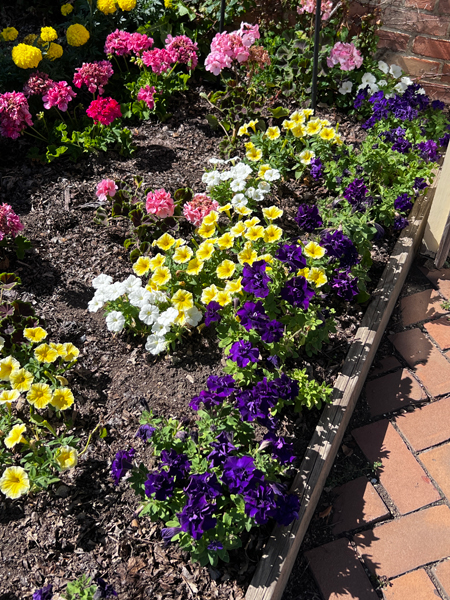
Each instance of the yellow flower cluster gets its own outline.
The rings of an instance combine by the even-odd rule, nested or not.
[[[42,59],[42,54],[41,50],[33,46],[28,45],[23,43],[20,43],[12,49],[12,58],[15,64],[20,68],[24,69],[33,68],[37,68],[37,67]]]
[[[69,26],[66,33],[67,43],[72,46],[77,47],[84,45],[88,41],[90,37],[90,33],[83,25],[79,24],[74,24]]]
[[[58,37],[57,33],[55,29],[51,27],[43,27],[41,28],[40,39],[44,42],[50,42],[54,41]]]
[[[113,14],[117,9],[116,0],[97,0],[97,9],[106,15],[111,14]]]
[[[326,284],[328,280],[324,268],[320,267],[310,266],[299,270],[296,274],[304,277],[317,288],[321,287]],[[317,260],[321,258],[325,255],[325,249],[317,243],[311,240],[303,249],[305,255],[312,260]]]
[[[46,53],[46,58],[53,61],[54,60],[61,57],[63,54],[63,49],[61,45],[56,43],[51,42],[49,47]]]
[[[136,6],[136,0],[117,0],[117,2],[119,6],[122,11],[129,11],[133,10]]]
[[[4,41],[14,41],[18,36],[18,30],[13,27],[7,27],[2,30],[1,34],[0,34]]]
[[[63,16],[67,16],[68,15],[73,11],[73,7],[72,4],[68,3],[61,5],[61,12]]]

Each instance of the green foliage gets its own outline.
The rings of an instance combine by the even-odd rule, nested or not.
[[[35,313],[34,309],[30,303],[19,300],[15,300],[9,301],[5,296],[5,292],[9,291],[21,283],[20,278],[13,273],[2,273],[0,276],[0,335],[4,339],[4,349],[10,349],[25,342],[23,332],[26,327],[34,327],[38,325],[39,320]]]
[[[97,586],[91,583],[93,579],[86,576],[87,575],[82,575],[79,579],[67,583],[66,590],[62,597],[68,600],[93,600],[95,594],[97,590]]]

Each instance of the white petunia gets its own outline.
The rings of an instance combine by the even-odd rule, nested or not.
[[[96,289],[106,285],[110,285],[113,281],[113,279],[111,276],[104,274],[100,274],[100,275],[93,279],[92,282],[92,286]]]
[[[258,186],[259,190],[264,194],[269,193],[271,189],[271,188],[270,184],[266,181],[261,181]]]
[[[167,309],[162,313],[161,313],[157,321],[157,322],[169,327],[174,323],[178,316],[178,311],[175,307],[171,307]]]
[[[221,175],[218,171],[214,170],[214,171],[204,173],[202,177],[202,182],[206,184],[208,188],[209,187],[213,187],[219,184],[221,180]]]
[[[362,78],[362,80],[361,80],[363,84],[366,83],[364,84],[376,83],[376,79],[374,75],[370,73],[365,73]]]
[[[235,192],[242,192],[246,187],[246,181],[241,179],[236,179],[232,181],[230,186],[232,191]]]
[[[125,319],[122,313],[118,311],[113,311],[107,315],[106,320],[107,327],[109,331],[116,332],[120,332],[123,328],[125,324]]]
[[[158,318],[160,313],[157,307],[153,305],[149,304],[144,304],[141,308],[139,315],[139,319],[149,326],[153,324]]]
[[[194,306],[185,311],[185,313],[186,323],[194,327],[198,325],[202,319],[203,317],[203,313]]]
[[[385,80],[379,80],[378,82],[378,86],[381,87],[385,87],[387,85],[387,81]]]
[[[229,158],[230,159],[223,161],[226,163],[232,163],[234,166],[234,164],[236,161],[240,161],[242,159],[238,156],[236,156]]]
[[[397,65],[396,64],[392,64],[390,67],[389,71],[394,77],[395,78],[399,78],[402,76],[403,72],[401,68]]]
[[[280,179],[280,171],[276,169],[268,169],[264,174],[264,179],[269,182],[274,181]]]
[[[157,320],[153,323],[152,328],[152,333],[160,337],[164,337],[166,333],[170,332],[170,327],[163,324]]]
[[[96,312],[101,308],[103,307],[104,303],[102,297],[97,297],[97,295],[93,295],[95,296],[89,301],[88,306],[88,311],[91,312]]]
[[[156,290],[149,293],[149,303],[152,304],[161,303],[167,301],[167,295],[163,292],[159,290]]]
[[[167,344],[164,338],[156,335],[150,335],[147,339],[146,346],[145,344],[145,349],[153,355],[158,355],[166,349]]]
[[[419,91],[418,89],[417,94],[424,95],[426,94],[426,92],[424,88],[419,88]]]
[[[107,286],[103,286],[101,289],[96,291],[101,293],[103,297],[105,301],[113,301],[117,299],[121,296],[126,292],[124,284],[121,282],[116,282],[111,285]]]
[[[372,93],[375,93],[379,91],[379,88],[377,84],[375,83],[368,83],[369,87]]]
[[[265,193],[262,190],[258,189],[256,189],[252,197],[253,200],[257,202],[259,202],[263,201],[265,197]]]
[[[378,62],[378,68],[385,74],[387,74],[389,71],[389,65],[385,62],[381,60],[379,61]]]
[[[133,275],[129,275],[122,283],[127,294],[131,294],[134,291],[141,287],[142,287],[142,283],[141,279]]]
[[[238,164],[230,169],[230,173],[231,172],[234,179],[246,179],[248,176],[252,174],[252,168],[244,163],[238,163]]]
[[[221,174],[220,172],[220,181],[226,181],[234,178],[233,173],[229,170],[225,171],[224,170]]]
[[[211,158],[210,158],[208,162],[211,164],[224,164],[225,162],[224,160],[213,157]]]
[[[400,81],[394,86],[394,90],[400,94],[402,94],[407,88],[408,87],[404,82]]]
[[[405,76],[403,77],[402,77],[400,81],[406,85],[408,86],[412,84],[413,82],[409,77]]]
[[[352,91],[353,83],[350,81],[344,81],[338,89],[339,92],[344,95],[351,92]]]
[[[139,288],[129,294],[129,300],[132,305],[139,308],[150,302],[150,292],[144,288]]]
[[[248,203],[248,199],[241,193],[237,193],[231,200],[231,204],[235,207],[242,207],[247,205]]]
[[[5,342],[5,340],[1,335],[0,338],[0,350],[2,350],[4,346]]]

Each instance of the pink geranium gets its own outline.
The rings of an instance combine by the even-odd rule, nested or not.
[[[54,81],[51,79],[47,73],[36,71],[29,78],[23,89],[24,94],[28,97],[32,95],[39,95],[43,96],[48,90],[48,89],[54,85]]]
[[[242,23],[240,29],[229,33],[225,32],[216,34],[211,43],[211,51],[205,61],[205,69],[218,76],[223,68],[229,68],[234,60],[240,63],[244,63],[249,59],[250,53],[249,49],[260,36],[258,25],[251,26],[250,24]]]
[[[76,68],[76,72],[73,81],[75,86],[79,88],[83,85],[87,86],[90,93],[94,94],[98,87],[98,92],[101,96],[104,91],[104,86],[108,83],[109,79],[114,73],[111,63],[106,60],[102,61],[96,61],[92,63],[85,63],[80,67]]]
[[[301,4],[297,7],[297,11],[300,15],[306,12],[312,14],[316,12],[316,0],[301,0]],[[333,6],[331,0],[326,0],[321,3],[321,20],[329,20]]]
[[[101,97],[92,101],[86,112],[93,119],[95,123],[100,123],[107,126],[111,124],[116,118],[120,118],[122,115],[119,103],[115,100],[109,97]]]
[[[169,192],[167,192],[163,189],[161,189],[148,193],[146,201],[146,209],[148,214],[152,214],[159,218],[164,218],[173,216],[175,207],[175,204]]]
[[[19,231],[23,230],[24,227],[19,218],[10,205],[4,203],[0,208],[0,240],[3,240],[4,236],[11,235],[14,239]]]
[[[6,92],[0,95],[0,134],[13,139],[17,139],[23,130],[28,126],[32,126],[33,124],[29,108],[28,102],[24,94],[20,92]]]
[[[118,188],[114,181],[109,179],[104,179],[98,183],[97,188],[96,194],[100,201],[106,201],[108,197],[114,197],[115,194]]]
[[[155,49],[143,52],[142,56],[142,60],[144,65],[151,68],[154,73],[159,75],[160,74],[167,71],[176,61],[176,57],[174,53],[170,52],[164,48],[162,49],[155,48]]]
[[[331,68],[336,65],[340,65],[340,70],[345,71],[349,71],[362,66],[363,58],[359,50],[351,43],[347,43],[337,42],[331,51],[330,55],[327,59],[327,65]]]
[[[127,32],[117,29],[108,35],[106,39],[104,50],[105,54],[109,55],[113,55],[122,56],[130,54],[132,50],[131,45],[130,38],[131,34]]]
[[[67,111],[69,102],[76,96],[76,94],[66,81],[55,82],[52,87],[49,88],[43,97],[43,101],[45,109],[49,109],[55,106],[63,112]]]
[[[154,100],[155,88],[152,86],[146,85],[145,87],[140,89],[137,95],[137,101],[144,101],[147,105],[150,110],[153,110],[155,104]]]
[[[217,201],[213,200],[206,194],[202,193],[203,194],[195,194],[192,200],[184,205],[183,210],[183,214],[188,221],[196,227],[200,226],[204,218],[213,210],[217,211],[220,206]]]
[[[197,43],[195,43],[188,37],[184,35],[181,35],[174,37],[169,34],[165,41],[166,45],[166,50],[175,58],[175,62],[188,65],[190,69],[194,69],[197,65],[198,61],[197,52],[198,48]]]

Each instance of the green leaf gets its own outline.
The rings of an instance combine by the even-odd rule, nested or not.
[[[100,429],[99,436],[101,439],[105,439],[107,437],[108,433],[106,428],[104,427]]]
[[[269,109],[269,110],[272,114],[274,118],[283,118],[289,116],[290,112],[289,110],[281,106],[274,109]]]
[[[220,126],[219,121],[214,115],[210,114],[206,115],[206,117],[209,124],[213,130],[218,130]]]

